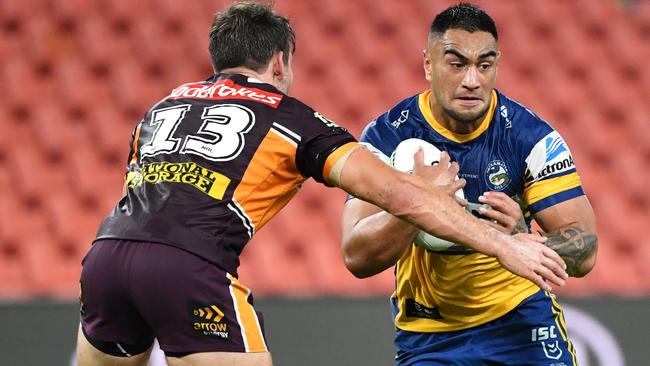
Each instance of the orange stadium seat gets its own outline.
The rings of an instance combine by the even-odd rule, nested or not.
[[[178,26],[183,27],[186,25],[181,22],[182,19],[200,19],[209,21],[212,14],[216,12],[214,8],[209,12],[205,13],[200,6],[187,6],[186,3],[173,0],[151,0],[151,10],[156,16],[151,18],[166,21],[163,25],[168,26],[172,23],[179,22]],[[179,18],[179,14],[183,14],[183,18]],[[175,25],[173,28],[177,29]]]
[[[28,299],[33,296],[32,290],[30,287],[29,275],[24,257],[23,248],[18,246],[14,243],[4,239],[0,245],[0,260],[3,264],[0,267],[0,298],[23,299]]]
[[[71,57],[64,57],[56,65],[53,71],[56,91],[55,92],[63,97],[61,101],[63,107],[68,112],[84,113],[87,108],[93,108],[95,104],[100,102],[105,93],[102,96],[102,86],[94,80],[92,68],[88,65],[87,61]],[[60,110],[62,106],[58,106]]]
[[[34,278],[31,268],[30,260],[35,235],[47,235],[49,228],[47,220],[38,202],[23,198],[13,192],[0,196],[0,213],[2,218],[0,225],[2,255],[2,259],[6,261],[2,263],[0,273],[4,280],[0,282],[0,292],[9,297],[18,296],[22,298],[35,295]],[[56,240],[50,240],[50,245],[56,245]],[[47,272],[48,266],[43,266],[43,270]],[[24,278],[17,278],[20,274]],[[26,286],[22,289],[18,286]],[[70,284],[61,284],[67,286]]]
[[[81,135],[81,132],[86,130],[88,126],[81,124],[75,124],[62,108],[60,104],[49,101],[45,101],[32,110],[33,116],[31,120],[31,124],[33,133],[33,138],[41,152],[50,156],[60,158],[70,152],[70,147],[76,143]]]
[[[103,17],[97,14],[92,14],[85,16],[83,21],[80,22],[77,43],[80,50],[84,50],[78,55],[92,69],[99,74],[104,76],[111,71],[107,68],[115,63],[120,61],[120,56],[128,54],[129,47],[128,38],[123,27],[113,24]]]
[[[26,209],[22,202],[17,202],[15,193],[11,191],[12,183],[10,178],[11,170],[6,167],[3,161],[0,165],[0,216],[2,219],[0,221],[0,298],[21,298],[30,296],[29,283],[28,275],[24,261],[24,248],[19,240],[17,226],[27,224],[22,219],[17,223],[13,219],[17,217],[17,211]]]
[[[242,278],[251,287],[261,294],[283,294],[293,296],[314,295],[314,282],[312,278],[312,268],[309,267],[305,257],[309,242],[291,232],[296,226],[300,225],[301,221],[291,222],[283,220],[283,216],[279,216],[273,223],[274,227],[279,228],[277,232],[265,227],[261,229],[259,238],[257,237],[251,242],[250,247],[245,249],[256,259],[257,273],[258,277],[248,279]],[[255,284],[257,280],[261,281],[260,287]]]
[[[638,1],[633,9],[632,14],[634,22],[636,25],[639,32],[647,38],[650,33],[650,2],[644,1]]]
[[[75,299],[79,292],[79,277],[81,270],[81,259],[84,253],[73,245],[65,242],[57,242],[53,237],[46,235],[33,235],[25,247],[27,251],[27,267],[30,273],[30,277],[35,295],[44,296],[61,299]]]
[[[26,61],[17,59],[3,60],[3,70],[2,74],[3,84],[11,93],[6,93],[6,102],[10,105],[23,108],[30,104],[37,91],[47,92],[49,86],[47,82],[37,75],[35,62],[31,61]]]
[[[88,125],[92,139],[99,148],[100,154],[110,162],[119,164],[122,169],[127,160],[130,147],[130,140],[133,130],[139,122],[138,120],[131,120],[128,115],[123,114],[116,104],[105,102],[88,111],[90,112],[85,116],[85,121]]]
[[[112,170],[113,166],[101,157],[96,151],[92,143],[85,143],[81,141],[76,144],[75,153],[70,155],[70,159],[68,163],[70,187],[75,191],[77,195],[84,199],[106,195],[117,200],[121,191],[124,180],[126,158],[125,156],[124,164]]]
[[[46,202],[46,209],[51,220],[51,232],[54,237],[62,241],[61,244],[67,245],[71,245],[77,248],[87,248],[93,240],[100,222],[94,210],[94,205],[82,199],[71,191],[60,191]],[[103,212],[100,214],[107,214],[107,212]]]
[[[52,2],[50,5],[55,17],[61,21],[65,21],[72,20],[76,22],[80,21],[84,17],[97,11],[90,2],[83,0],[67,0],[65,1],[60,1]]]
[[[0,136],[0,300],[41,296],[69,299],[76,297],[80,261],[91,242],[98,224],[120,197],[131,132],[148,108],[182,82],[201,80],[212,73],[207,50],[207,33],[213,14],[229,4],[230,0],[181,2],[169,0],[91,2],[74,0],[43,2],[39,7],[30,1],[0,1],[0,53],[3,57],[0,117],[4,132]],[[650,242],[650,199],[646,186],[650,179],[650,76],[643,62],[650,57],[650,1],[638,1],[624,7],[618,1],[600,0],[495,2],[479,0],[499,25],[502,56],[497,88],[525,104],[553,124],[568,141],[599,220],[600,250],[597,268],[585,278],[571,281],[560,293],[586,295],[601,294],[650,294]],[[282,1],[275,5],[280,12],[290,15],[298,36],[294,63],[296,76],[292,93],[356,134],[371,120],[403,98],[427,89],[422,70],[422,53],[432,15],[458,1],[326,1]],[[355,279],[345,268],[339,251],[341,215],[345,194],[307,182],[293,203],[254,238],[243,254],[240,276],[257,296],[388,295],[394,288],[392,270],[364,280]],[[181,13],[192,22],[181,22],[177,16]]]

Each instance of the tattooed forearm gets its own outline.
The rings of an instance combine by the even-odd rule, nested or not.
[[[571,276],[581,276],[585,275],[587,271],[582,268],[584,262],[593,252],[597,246],[597,236],[582,229],[573,227],[568,227],[555,231],[542,234],[549,238],[544,244],[556,252],[564,259],[567,266],[566,272]]]

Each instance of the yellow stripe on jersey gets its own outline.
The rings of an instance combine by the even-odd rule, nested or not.
[[[333,152],[327,158],[323,167],[323,180],[328,181],[330,171],[334,166],[341,156],[342,156],[347,152],[361,145],[356,142],[349,142],[339,147]]]
[[[268,351],[257,315],[252,305],[247,301],[251,291],[243,285],[233,276],[226,274],[231,283],[230,286],[230,292],[233,300],[238,322],[239,323],[246,351],[247,352],[268,352]]]
[[[580,186],[581,182],[580,178],[576,172],[563,176],[539,181],[532,184],[524,190],[524,197],[527,204],[531,205],[541,200],[558,193]]]
[[[502,267],[495,258],[478,253],[466,255],[445,255],[427,251],[422,248],[411,245],[397,263],[397,288],[393,296],[397,298],[399,309],[395,319],[395,325],[400,329],[415,332],[444,332],[464,329],[480,325],[500,317],[515,308],[519,303],[539,290],[533,283],[521,277],[514,275]],[[411,300],[428,308],[433,308],[440,314],[440,318],[408,316],[406,303]]]
[[[551,310],[555,316],[555,322],[562,339],[566,341],[568,339],[566,331],[566,324],[564,321],[563,317],[561,317],[562,311],[560,306],[557,302],[554,295],[545,290],[545,294],[551,301],[552,305]]]
[[[477,129],[467,134],[462,134],[451,131],[446,128],[436,120],[432,113],[429,101],[430,100],[431,90],[427,90],[419,95],[418,103],[421,113],[432,128],[443,136],[450,140],[461,143],[469,141],[474,139],[481,135],[489,127],[490,123],[493,118],[496,107],[498,97],[494,89],[491,94],[491,99],[488,112],[483,120]]]
[[[555,296],[547,291],[545,291],[545,295],[551,299],[552,305],[551,309],[555,316],[555,322],[562,339],[568,343],[568,347],[567,348],[572,357],[572,361],[574,366],[578,365],[577,361],[577,357],[576,353],[575,348],[572,343],[568,338],[567,328],[565,319],[563,311],[560,305],[557,301]]]

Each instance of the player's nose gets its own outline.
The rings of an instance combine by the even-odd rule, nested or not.
[[[474,67],[468,67],[464,75],[462,82],[462,86],[467,89],[472,90],[478,89],[480,87],[479,76],[478,70]]]

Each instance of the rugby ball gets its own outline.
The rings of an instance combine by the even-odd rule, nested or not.
[[[414,156],[419,147],[423,149],[424,157],[424,164],[431,165],[439,163],[441,155],[441,151],[436,147],[430,143],[420,139],[412,138],[403,141],[397,146],[390,158],[390,163],[394,168],[403,172],[412,173],[414,165]],[[420,230],[413,241],[416,245],[432,251],[438,251],[447,249],[456,244],[455,243],[439,238]],[[459,198],[464,198],[464,192],[460,189],[455,193]]]

